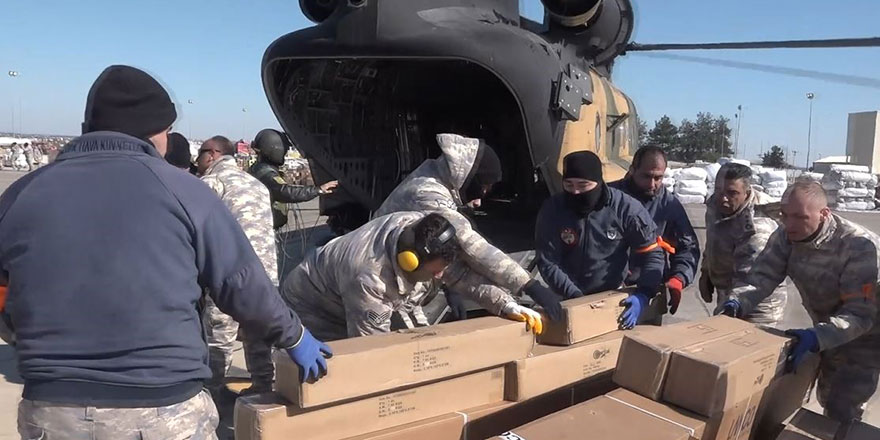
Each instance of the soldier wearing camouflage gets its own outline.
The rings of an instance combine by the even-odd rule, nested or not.
[[[717,305],[721,305],[729,298],[733,290],[748,285],[748,275],[756,258],[766,247],[770,237],[779,225],[763,208],[773,201],[764,193],[752,189],[745,204],[734,214],[725,216],[720,212],[714,195],[708,200],[705,217],[707,241],[701,267],[702,277],[707,277],[717,292]],[[765,299],[757,304],[744,319],[759,324],[774,326],[782,319],[787,301],[786,284],[783,282]]]
[[[239,223],[273,283],[278,286],[276,248],[269,191],[258,180],[239,168],[233,156],[223,155],[214,161],[201,179],[217,193]],[[238,324],[229,316],[220,311],[207,296],[204,316],[210,354],[210,365],[213,375],[209,388],[219,386],[231,366],[233,346],[239,331]],[[274,367],[271,360],[271,348],[261,341],[249,341],[243,334],[247,367],[255,387],[264,390],[271,390],[271,385],[274,375]]]
[[[876,297],[880,259],[880,238],[863,227],[831,213],[813,236],[806,240],[795,242],[789,241],[782,227],[772,234],[764,252],[756,259],[749,276],[749,285],[734,288],[732,297],[738,300],[743,313],[747,314],[768,297],[787,276],[791,278],[802,296],[803,304],[813,322],[821,358],[817,395],[828,416],[842,422],[861,418],[864,406],[876,389],[880,372],[880,328],[876,325],[878,312]]]
[[[436,282],[412,282],[408,280],[396,259],[399,238],[404,229],[425,217],[426,213],[400,212],[378,218],[345,235],[334,239],[305,258],[286,278],[281,290],[282,295],[314,335],[321,340],[335,340],[390,331],[392,313],[416,297],[421,297],[436,287]],[[479,297],[480,304],[495,314],[500,314],[505,304],[496,302],[494,297]]]
[[[107,408],[87,406],[83,407],[26,400],[22,400],[18,414],[19,433],[22,439],[55,439],[82,440],[105,439],[130,440],[141,439],[174,439],[215,440],[219,417],[213,401],[207,392],[203,391],[195,396],[181,403],[159,407],[143,408]]]
[[[443,214],[454,225],[462,251],[461,258],[450,266],[442,280],[447,287],[455,285],[454,290],[481,303],[491,303],[495,305],[490,311],[514,300],[509,292],[519,292],[532,278],[518,263],[489,243],[473,228],[468,218],[457,211],[464,206],[461,196],[461,191],[477,159],[480,140],[453,134],[438,134],[437,141],[443,154],[440,158],[426,160],[394,189],[375,213],[377,217],[401,211],[436,212]],[[406,312],[410,312],[418,319],[424,316],[418,307],[421,297],[415,297],[400,310],[405,322]]]

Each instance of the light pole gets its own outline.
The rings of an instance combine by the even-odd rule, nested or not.
[[[805,95],[809,102],[809,111],[808,134],[808,146],[805,169],[809,170],[810,166],[809,165],[811,150],[811,132],[812,120],[813,100],[815,96],[813,92],[809,92]]]
[[[243,107],[241,110],[243,114],[242,119],[242,135],[241,140],[244,141],[246,132],[246,118],[247,108]]]
[[[13,100],[10,100],[11,110],[11,120],[12,126],[11,124],[12,137],[15,138],[15,105]],[[10,70],[7,75],[11,78],[15,78],[21,74],[17,71]],[[20,102],[20,96],[19,99],[19,108],[21,107]]]
[[[195,102],[191,99],[188,99],[187,103],[189,104],[190,110],[188,120],[188,139],[192,141],[192,119],[193,117],[192,106]]]
[[[740,132],[742,121],[744,116],[744,112],[742,106],[743,105],[737,105],[737,115],[736,113],[737,120],[737,126],[735,140],[734,148],[734,152],[733,156],[735,157],[740,153],[739,146]]]

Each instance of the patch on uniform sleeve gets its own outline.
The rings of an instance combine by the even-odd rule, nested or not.
[[[560,234],[560,238],[563,243],[568,246],[574,246],[578,241],[578,235],[576,231],[572,228],[566,227],[561,230]]]
[[[281,184],[283,185],[287,183],[281,176],[275,176],[273,180],[277,183]]]
[[[876,300],[874,292],[874,285],[869,283],[870,284],[864,284],[861,288],[861,293],[843,293],[840,298],[844,301],[857,300],[861,299],[867,302],[875,302]]]
[[[373,310],[367,310],[365,314],[366,316],[366,321],[376,327],[379,327],[387,322],[391,317],[392,312],[390,311],[379,313]]]

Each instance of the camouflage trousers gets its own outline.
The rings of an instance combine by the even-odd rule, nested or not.
[[[239,324],[230,316],[219,310],[210,297],[206,297],[203,319],[209,348],[209,366],[212,372],[212,377],[207,384],[208,389],[214,391],[221,387],[232,363],[234,344],[238,337],[239,331]],[[250,374],[254,386],[266,391],[270,391],[274,376],[274,366],[271,359],[271,347],[263,341],[251,341],[243,331],[243,345],[247,370]]]
[[[146,439],[193,440],[216,440],[216,430],[219,420],[218,413],[210,396],[205,390],[188,400],[174,405],[150,408],[101,408],[69,405],[27,400],[23,400],[19,403],[18,414],[18,430],[22,440],[54,440],[58,439],[71,440],[142,440]]]
[[[822,352],[817,387],[817,397],[819,402],[823,407],[826,416],[842,423],[861,419],[866,403],[873,395],[877,388],[880,375],[880,344],[861,343],[857,340],[849,344],[833,349]]]

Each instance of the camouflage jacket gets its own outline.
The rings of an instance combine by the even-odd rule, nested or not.
[[[420,296],[433,287],[433,283],[415,283],[408,281],[396,260],[398,237],[405,227],[420,220],[425,214],[412,212],[400,212],[372,220],[354,231],[334,239],[311,253],[295,268],[285,280],[281,290],[284,298],[318,339],[331,340],[360,336],[390,331],[391,315],[414,296]]]
[[[258,180],[238,167],[235,159],[231,156],[223,156],[208,168],[202,180],[215,191],[239,223],[273,283],[278,286],[277,257],[270,198],[267,188]]]
[[[457,210],[463,205],[460,192],[475,162],[480,140],[452,134],[438,134],[437,141],[443,153],[439,158],[426,160],[392,191],[374,215],[380,216],[399,211],[440,212],[454,225],[462,250],[461,263],[445,274],[443,281],[449,288],[474,298],[482,298],[481,304],[490,301],[496,306],[489,310],[495,312],[508,302],[513,301],[509,294],[496,285],[511,292],[519,292],[530,279],[529,274],[515,261],[485,240],[472,226],[469,220]]]
[[[781,226],[770,238],[766,248],[755,261],[749,276],[749,285],[734,290],[746,314],[769,295],[787,276],[791,278],[802,296],[803,304],[813,321],[821,350],[831,349],[861,338],[877,339],[878,329],[875,325],[877,312],[876,297],[880,259],[880,238],[859,225],[833,214],[822,226],[817,236],[809,242],[790,242]]]
[[[709,276],[719,295],[718,303],[721,304],[734,289],[741,288],[748,285],[748,275],[756,258],[765,248],[771,235],[778,227],[778,223],[764,212],[764,206],[771,202],[766,194],[753,190],[745,204],[740,210],[726,218],[718,211],[714,195],[709,199],[705,215],[707,241],[701,268],[702,272]],[[755,306],[748,317],[750,321],[765,323],[778,322],[783,316],[787,300],[785,286],[781,285],[772,294]]]

